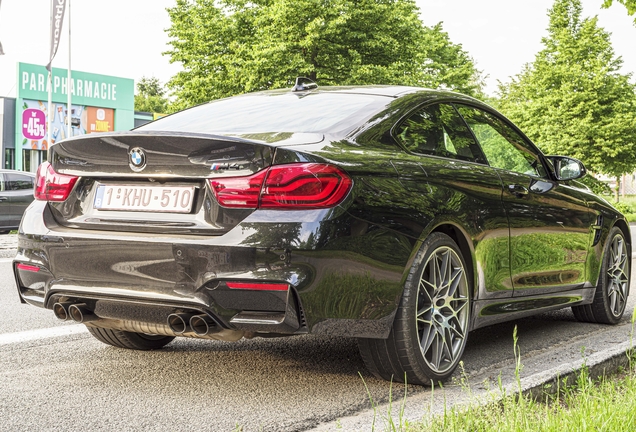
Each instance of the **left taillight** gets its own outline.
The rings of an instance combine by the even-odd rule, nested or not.
[[[52,165],[48,162],[44,162],[38,167],[35,186],[34,195],[35,199],[49,201],[65,201],[68,197],[76,182],[78,177],[58,173],[54,171]]]

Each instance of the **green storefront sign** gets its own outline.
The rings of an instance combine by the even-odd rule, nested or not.
[[[115,130],[128,130],[134,128],[134,80],[125,78],[75,71],[71,71],[71,78],[69,86],[67,69],[52,68],[52,102],[51,113],[48,112],[48,72],[44,66],[18,62],[17,96],[16,105],[16,136],[15,163],[16,167],[31,165],[22,162],[23,157],[30,157],[26,152],[47,150],[50,144],[67,138],[67,125],[70,120],[72,126],[71,131],[72,136]],[[32,130],[24,121],[23,116],[39,110],[43,112],[46,119],[46,127],[51,126],[51,143],[47,142],[48,136],[32,136]],[[67,105],[67,96],[71,92],[71,110]]]

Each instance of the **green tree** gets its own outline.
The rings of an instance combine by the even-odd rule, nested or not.
[[[214,99],[252,91],[291,86],[296,76],[307,76],[322,85],[373,84],[400,84],[437,87],[441,86],[472,94],[480,94],[481,78],[472,60],[460,45],[452,43],[440,25],[425,27],[418,17],[418,9],[413,0],[218,0],[177,0],[176,6],[168,9],[172,24],[168,31],[172,48],[167,54],[172,62],[180,62],[184,69],[169,81],[168,86],[173,90],[180,108]]]
[[[143,77],[137,84],[137,93],[134,97],[134,107],[136,111],[140,111],[156,113],[163,113],[167,112],[168,104],[168,100],[165,96],[166,91],[163,86],[157,78],[153,77],[149,78]]]
[[[622,62],[621,58],[615,56],[611,45],[609,33],[598,27],[596,17],[581,19],[582,6],[580,0],[556,0],[549,14],[548,36],[541,39],[545,48],[537,54],[534,62],[525,66],[522,72],[509,83],[500,85],[501,100],[498,107],[522,128],[546,153],[568,155],[581,159],[591,171],[616,176],[633,171],[636,165],[636,98],[629,74],[619,73]]]
[[[632,16],[636,14],[636,0],[615,0],[619,3],[623,5],[627,8],[628,15]],[[613,4],[613,0],[604,0],[603,6],[604,8],[608,8]],[[635,24],[636,24],[636,19],[634,20]]]

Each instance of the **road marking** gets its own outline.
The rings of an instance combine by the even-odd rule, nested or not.
[[[9,263],[13,261],[13,258],[0,258],[0,263]]]
[[[57,327],[32,330],[20,332],[4,334],[0,334],[0,346],[5,345],[30,341],[35,340],[52,338],[77,334],[86,333],[87,331],[86,327],[80,323],[75,325],[69,325]]]

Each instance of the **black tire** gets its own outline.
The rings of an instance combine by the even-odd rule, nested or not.
[[[465,347],[469,330],[471,281],[467,278],[465,261],[456,243],[448,236],[442,233],[433,233],[423,243],[417,255],[406,282],[402,298],[388,339],[359,339],[358,343],[362,358],[371,373],[382,379],[424,385],[443,381],[452,375],[459,363]]]
[[[173,336],[150,335],[139,333],[115,330],[97,327],[87,326],[88,331],[98,340],[106,344],[121,348],[139,350],[149,350],[160,349],[175,339]]]
[[[602,265],[594,298],[591,304],[571,307],[577,321],[595,323],[616,324],[621,320],[626,307],[627,298],[629,294],[630,278],[630,268],[631,258],[628,254],[627,245],[622,231],[617,227],[613,227],[610,231],[604,250]]]

